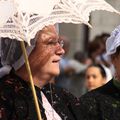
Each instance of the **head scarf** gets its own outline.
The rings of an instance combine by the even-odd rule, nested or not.
[[[3,75],[9,74],[10,71],[13,67],[16,71],[17,70],[24,64],[24,59],[21,48],[20,43],[20,42],[14,39],[5,38],[1,38],[0,41],[0,49],[1,63],[3,67],[0,70],[0,77],[5,76]],[[27,45],[29,44],[24,44],[26,45],[26,49],[28,56],[29,56],[33,49],[34,49],[36,40],[34,39],[32,39],[31,42],[31,46]]]

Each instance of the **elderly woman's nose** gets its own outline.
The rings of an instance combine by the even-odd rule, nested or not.
[[[65,50],[63,48],[59,43],[56,47],[56,54],[62,55],[65,54]]]

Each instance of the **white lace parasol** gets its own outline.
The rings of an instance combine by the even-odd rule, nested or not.
[[[3,27],[0,27],[0,36],[3,37],[8,37],[14,39],[14,38],[21,41],[23,40],[29,43],[30,45],[30,39],[34,38],[36,33],[44,27],[51,24],[60,23],[64,22],[67,23],[71,23],[78,24],[83,23],[89,25],[87,26],[92,26],[88,23],[89,19],[90,13],[95,10],[105,10],[110,12],[114,12],[118,14],[120,14],[118,11],[113,8],[113,7],[103,0],[18,0],[17,3],[17,10],[13,16],[9,18],[9,19]],[[50,4],[50,2],[47,4],[43,1],[55,1]],[[27,7],[25,9],[25,7],[27,3],[32,3]],[[43,10],[41,10],[40,12],[38,4],[39,5],[41,6]],[[1,0],[4,1],[13,1],[11,0]],[[45,10],[44,14],[41,13]],[[48,7],[48,13],[46,12],[47,10]],[[36,8],[35,10],[32,8]],[[15,0],[14,3],[16,4]],[[35,5],[34,3],[35,1]]]
[[[9,1],[1,0],[0,1],[0,27],[4,24],[5,24],[7,20],[8,20],[11,15],[12,17],[15,12],[15,6],[13,5],[15,5],[13,1],[14,0],[7,0]]]
[[[30,43],[30,39],[34,38],[36,33],[44,27],[51,24],[60,23],[64,22],[67,23],[73,23],[78,24],[83,23],[89,25],[87,26],[92,26],[88,23],[89,19],[89,16],[91,11],[98,10],[106,10],[112,12],[118,13],[119,15],[119,12],[117,11],[111,6],[106,2],[103,0],[0,0],[0,37],[8,37],[12,39],[16,39],[19,40],[21,45],[25,61],[26,66],[30,81],[31,86],[36,109],[38,120],[42,120],[41,117],[40,110],[35,90],[31,71],[29,64],[28,58],[24,42],[25,40],[29,45]]]

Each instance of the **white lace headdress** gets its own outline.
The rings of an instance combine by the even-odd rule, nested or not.
[[[11,8],[12,10],[10,10],[12,15],[13,16],[9,18],[4,26],[0,27],[0,36],[3,37],[8,37],[12,39],[23,40],[29,43],[30,45],[30,39],[32,39],[34,38],[36,33],[44,27],[51,24],[60,23],[64,22],[67,23],[71,23],[78,24],[83,23],[89,25],[87,26],[92,26],[88,23],[89,19],[90,13],[91,12],[95,10],[105,10],[110,12],[114,12],[119,14],[119,12],[113,8],[113,7],[103,0],[1,0],[0,2],[1,4],[1,1],[8,2],[12,7]],[[42,14],[43,11],[48,11],[48,13],[46,12],[43,13],[45,14]],[[11,3],[13,3],[14,1],[14,4],[10,4]],[[12,8],[14,7],[14,9],[13,10]],[[17,3],[17,8],[16,6]],[[25,6],[28,5],[27,7]],[[14,11],[14,16],[13,14]]]
[[[120,25],[118,26],[117,26],[113,32],[112,31],[111,36],[107,39],[106,43],[106,47],[107,55],[111,55],[115,53],[117,49],[118,46],[120,46]]]

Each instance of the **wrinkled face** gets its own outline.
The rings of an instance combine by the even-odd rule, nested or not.
[[[60,41],[58,41],[58,36],[56,30],[54,26],[50,26],[46,27],[41,31],[38,32],[36,36],[36,38],[37,40],[35,49],[34,49],[29,57],[29,60],[31,67],[33,73],[39,72],[42,75],[43,74],[55,76],[59,74],[60,70],[59,72],[59,62],[61,58],[61,57],[64,53],[64,51],[62,47],[60,45]]]
[[[100,69],[97,67],[91,66],[93,67],[89,67],[86,72],[86,86],[88,90],[92,90],[103,85],[105,82],[105,78],[103,77],[102,76],[100,72]]]

